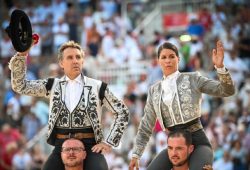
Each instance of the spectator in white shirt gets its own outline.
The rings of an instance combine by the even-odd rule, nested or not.
[[[69,25],[65,22],[63,18],[60,18],[57,23],[53,26],[52,30],[54,37],[54,45],[53,50],[54,48],[54,53],[58,52],[56,51],[60,46],[61,45],[65,42],[67,42],[69,39]]]
[[[213,167],[214,170],[221,170],[223,167],[223,170],[233,170],[233,162],[231,160],[229,152],[225,150],[222,158],[221,158],[214,162]]]

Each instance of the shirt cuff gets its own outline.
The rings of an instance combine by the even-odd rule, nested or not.
[[[112,145],[105,141],[101,141],[104,143],[108,145],[113,148],[114,148]]]
[[[28,55],[28,53],[25,55],[19,52],[18,52],[13,56],[20,57],[27,57]]]
[[[12,57],[11,58],[8,64],[9,69],[12,70],[12,67],[15,67],[13,66],[12,65],[13,61],[18,60],[25,60],[27,56],[25,55],[20,55],[22,54],[18,52]]]
[[[132,154],[132,158],[137,158],[139,161],[140,157],[138,155],[134,154]]]
[[[227,74],[227,70],[224,65],[222,68],[218,68],[215,66],[214,66],[218,73],[221,74]]]

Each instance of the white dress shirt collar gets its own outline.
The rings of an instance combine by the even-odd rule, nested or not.
[[[81,74],[79,75],[74,79],[72,80],[70,78],[66,76],[66,81],[71,81],[75,81],[80,84],[83,85],[82,76]]]
[[[64,100],[67,107],[70,112],[74,112],[73,111],[76,107],[79,102],[80,99],[83,92],[83,89],[84,83],[83,83],[81,74],[78,76],[73,80],[70,79],[66,76],[65,80],[67,81],[66,89],[65,100]]]
[[[177,71],[167,76],[164,75],[163,80],[172,80],[177,78],[180,72],[177,70]]]
[[[162,83],[163,94],[162,95],[163,102],[169,106],[170,107],[175,95],[176,91],[176,81],[180,73],[181,72],[177,71],[171,74],[166,77],[165,75],[162,82]]]

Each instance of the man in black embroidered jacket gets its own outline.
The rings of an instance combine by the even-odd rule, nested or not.
[[[58,57],[60,67],[63,69],[65,75],[61,78],[37,80],[26,80],[26,59],[29,50],[21,53],[19,52],[12,58],[9,64],[9,68],[11,69],[11,82],[13,90],[21,94],[49,98],[50,102],[50,109],[48,127],[47,142],[55,147],[45,164],[44,168],[45,170],[54,169],[64,169],[60,154],[63,141],[69,138],[75,138],[79,139],[84,143],[87,152],[87,156],[84,169],[95,170],[105,170],[109,168],[104,157],[101,153],[110,150],[112,146],[118,146],[123,133],[127,126],[129,117],[129,113],[127,108],[124,103],[112,94],[108,87],[100,81],[84,76],[82,73],[84,58],[84,53],[80,45],[72,41],[70,41],[65,43],[60,47]],[[101,109],[102,105],[113,113],[115,119],[106,138],[104,138],[101,126]]]

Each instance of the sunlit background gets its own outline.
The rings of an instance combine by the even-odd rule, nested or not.
[[[31,49],[27,62],[27,79],[41,79],[49,77],[62,77],[62,72],[57,64],[57,49],[63,43],[69,40],[73,40],[81,44],[86,51],[84,74],[88,76],[107,82],[115,95],[124,100],[131,113],[129,125],[124,135],[120,146],[105,155],[110,170],[127,170],[133,144],[139,123],[143,115],[143,109],[147,96],[148,87],[163,77],[157,62],[156,51],[158,46],[164,41],[168,41],[174,44],[179,48],[181,61],[179,67],[180,71],[197,71],[210,78],[217,79],[216,72],[211,61],[211,51],[215,47],[215,43],[218,39],[222,40],[225,50],[224,64],[231,74],[237,89],[235,96],[224,98],[216,98],[203,94],[202,109],[202,123],[213,146],[214,152],[214,170],[250,170],[250,160],[250,1],[246,0],[114,0],[40,0],[36,1],[28,0],[0,0],[0,22],[1,26],[0,39],[0,96],[1,100],[0,109],[0,170],[15,169],[27,169],[36,170],[40,169],[53,148],[46,143],[46,139],[48,115],[48,100],[41,98],[35,98],[16,94],[12,91],[10,83],[10,71],[8,67],[8,62],[15,52],[10,39],[4,30],[9,24],[11,13],[14,9],[23,9],[29,17],[32,24],[33,32],[39,34],[41,41]],[[140,161],[140,169],[143,170],[154,157],[158,153],[166,147],[167,133],[162,131],[157,123],[150,141]],[[104,111],[102,122],[104,133],[108,131],[113,118],[110,112]]]

